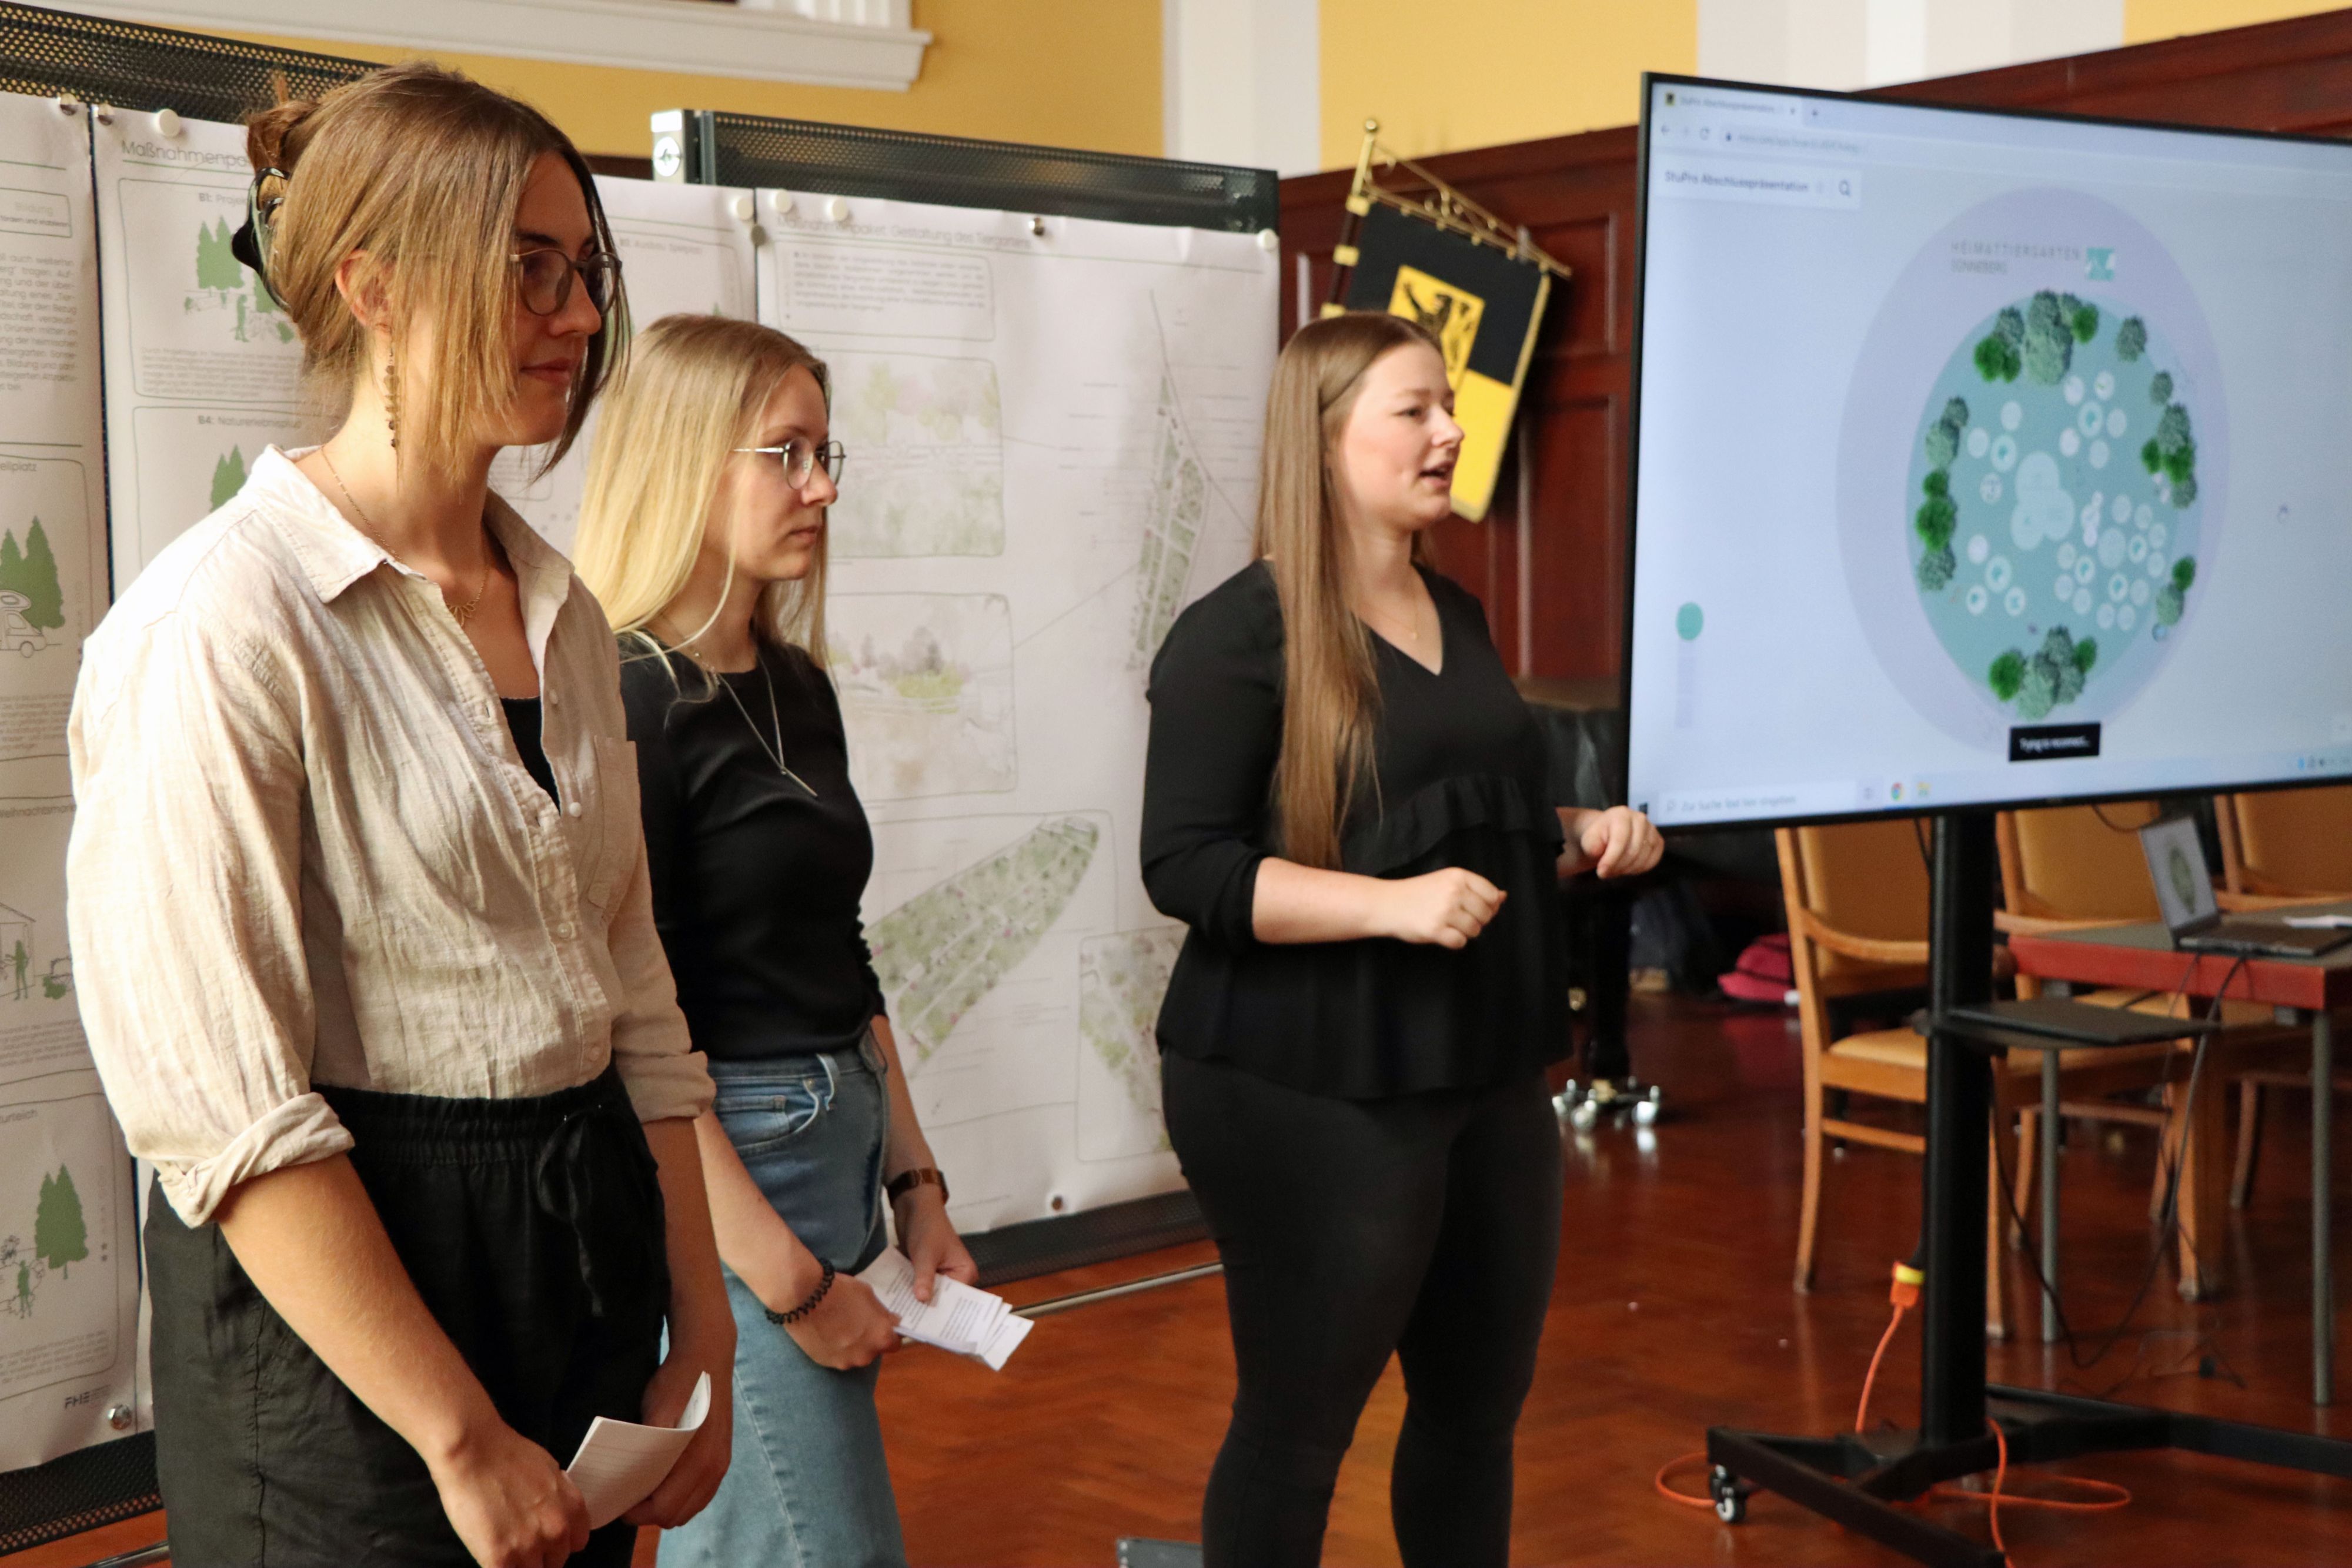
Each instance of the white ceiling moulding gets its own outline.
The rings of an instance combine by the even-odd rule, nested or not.
[[[791,83],[904,91],[916,80],[930,35],[909,26],[908,0],[776,0],[730,5],[675,0],[399,0],[398,4],[339,0],[63,0],[77,11],[197,30],[236,30],[404,48],[421,53],[460,52]]]

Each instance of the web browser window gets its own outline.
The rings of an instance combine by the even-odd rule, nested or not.
[[[2352,145],[1924,108],[1654,78],[1647,85],[1630,652],[1630,799],[1665,826],[1779,821],[2352,776]]]

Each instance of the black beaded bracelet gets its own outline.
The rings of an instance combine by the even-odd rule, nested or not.
[[[807,1298],[789,1312],[780,1312],[763,1306],[764,1314],[772,1323],[780,1326],[787,1326],[804,1319],[819,1306],[829,1291],[836,1276],[835,1267],[828,1261],[820,1260],[822,1271],[820,1281]]]

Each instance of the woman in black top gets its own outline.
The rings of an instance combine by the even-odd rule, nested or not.
[[[978,1271],[945,1215],[946,1189],[917,1122],[863,935],[859,907],[873,862],[873,838],[850,778],[842,710],[822,664],[825,508],[835,497],[843,452],[829,438],[824,367],[792,339],[748,321],[673,315],[638,336],[595,438],[578,542],[579,569],[624,632],[622,687],[638,764],[655,912],[694,1045],[708,1055],[719,1094],[696,1127],[738,1332],[734,1459],[717,1497],[690,1527],[664,1534],[663,1564],[903,1565],[905,1559],[874,1402],[878,1355],[896,1343],[896,1319],[856,1275],[883,1250],[885,1191],[924,1300],[940,1273],[973,1283]]]
[[[1557,1128],[1542,1071],[1568,1045],[1558,877],[1585,869],[1632,875],[1656,862],[1660,841],[1636,812],[1554,810],[1538,732],[1500,665],[1475,599],[1426,565],[1426,531],[1449,514],[1451,473],[1461,443],[1438,346],[1422,329],[1386,315],[1353,314],[1306,326],[1278,361],[1269,405],[1255,562],[1182,614],[1154,663],[1141,853],[1154,904],[1190,925],[1159,1021],[1168,1129],[1223,1258],[1240,1387],[1203,1509],[1207,1563],[1267,1568],[1317,1562],[1336,1475],[1365,1400],[1392,1352],[1402,1355],[1410,1400],[1391,1479],[1393,1523],[1407,1564],[1500,1564],[1507,1561],[1513,1429],[1530,1381],[1558,1247],[1561,1180]]]

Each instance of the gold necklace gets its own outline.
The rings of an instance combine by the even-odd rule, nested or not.
[[[386,543],[349,489],[323,444],[317,449],[351,509],[361,530],[392,559],[410,570],[416,570]],[[445,591],[444,602],[462,631],[484,599],[493,569],[486,549],[482,579],[471,599],[462,608],[449,603]]]

